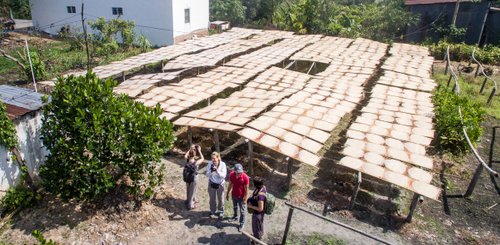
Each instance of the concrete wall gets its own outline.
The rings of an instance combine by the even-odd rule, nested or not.
[[[173,0],[173,6],[172,4],[173,14],[173,20],[174,38],[179,37],[186,37],[184,38],[178,38],[177,40],[185,39],[190,37],[192,33],[203,33],[208,32],[209,20],[209,0]],[[190,9],[190,23],[185,23],[185,9]]]
[[[32,176],[38,176],[38,171],[41,164],[43,164],[47,152],[42,143],[40,136],[40,129],[42,124],[41,117],[41,111],[33,112],[20,118],[15,120],[14,123],[17,133],[19,145],[19,150],[28,167],[28,170]],[[17,184],[19,180],[20,172],[17,163],[12,161],[11,157],[12,153],[7,151],[4,147],[0,145],[0,196],[9,188]]]
[[[192,20],[201,17],[207,19],[202,21],[196,20],[192,26],[198,26],[198,22],[203,22],[206,28],[208,21],[208,0],[150,0],[146,1],[130,0],[86,0],[84,12],[88,20],[96,19],[98,17],[103,17],[107,19],[117,18],[117,15],[112,14],[112,7],[121,7],[123,10],[123,15],[119,18],[135,21],[137,34],[143,34],[150,40],[153,45],[161,46],[173,44],[174,40],[172,12],[172,2],[187,2],[192,3],[196,12],[206,12],[206,14],[196,17],[195,12],[192,12]],[[30,0],[32,13],[33,25],[43,31],[56,35],[64,25],[70,25],[75,29],[81,30],[81,0]],[[67,6],[76,6],[76,13],[67,13]],[[184,9],[176,15],[182,15],[182,22],[183,20]],[[180,32],[187,30],[184,26]],[[206,8],[202,11],[197,9]],[[199,2],[204,4],[197,4]]]

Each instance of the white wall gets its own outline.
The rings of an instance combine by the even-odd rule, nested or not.
[[[173,36],[172,31],[173,27],[172,14],[172,1],[176,2],[182,0],[149,0],[145,1],[137,0],[85,0],[85,7],[84,12],[89,20],[101,17],[108,19],[116,18],[118,16],[112,14],[112,7],[119,7],[123,8],[123,15],[119,18],[135,21],[137,34],[143,34],[150,40],[153,45],[163,46],[173,44]],[[52,34],[57,34],[63,25],[70,24],[81,31],[81,0],[30,0],[33,22],[33,26]],[[76,6],[76,13],[67,13],[67,6]],[[206,8],[208,22],[208,0],[203,0],[207,2]]]
[[[204,29],[208,29],[209,23],[209,0],[173,0],[173,15],[174,37],[185,35],[197,30]],[[190,23],[185,23],[185,17],[184,13],[186,8],[190,8]]]
[[[42,123],[40,110],[32,115],[27,115],[14,121],[15,128],[17,132],[18,142],[20,154],[26,162],[31,175],[37,178],[40,165],[43,164],[47,152],[42,143],[40,136],[40,130]],[[13,162],[11,158],[12,153],[7,151],[4,146],[0,146],[0,195],[2,195],[8,188],[18,184],[20,171],[18,167],[17,162]]]

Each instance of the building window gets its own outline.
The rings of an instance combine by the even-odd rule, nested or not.
[[[188,8],[184,10],[185,14],[185,23],[190,23],[190,9]]]
[[[67,13],[76,13],[76,7],[74,6],[67,6]]]
[[[112,10],[112,14],[115,15],[119,15],[119,16],[123,15],[123,8],[119,7],[113,7]]]

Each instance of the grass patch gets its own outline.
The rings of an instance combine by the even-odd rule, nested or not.
[[[441,222],[435,219],[434,217],[430,216],[424,216],[420,214],[416,214],[414,217],[424,222],[418,223],[417,228],[421,231],[425,233],[431,232],[439,236],[440,237],[448,237],[448,233],[446,229]]]
[[[474,79],[474,74],[472,73],[470,74],[463,74],[459,76],[460,94],[480,104],[486,112],[486,114],[490,115],[500,120],[500,91],[497,91],[496,95],[493,99],[491,105],[487,105],[487,100],[492,90],[493,86],[492,82],[488,81],[484,89],[483,94],[479,92],[484,79],[481,75]],[[450,75],[445,75],[443,68],[434,73],[433,78],[437,81],[440,86],[446,86]],[[500,86],[500,75],[494,75],[492,78],[496,81],[498,86]],[[451,81],[450,86],[453,86]]]
[[[69,42],[63,41],[51,41],[42,44],[38,44],[30,47],[31,51],[36,50],[39,52],[41,60],[45,63],[47,71],[47,75],[46,79],[50,79],[74,69],[86,69],[87,59],[86,50],[71,50]],[[108,64],[114,61],[122,60],[128,57],[140,54],[142,49],[138,48],[132,48],[128,50],[120,50],[114,54],[110,54],[106,56],[96,57],[92,57],[92,66],[95,67],[101,65]],[[13,80],[27,80],[17,70],[19,69],[16,63],[2,56],[0,58],[0,77],[5,77],[8,73],[10,77],[0,79],[1,82],[10,82]],[[18,48],[6,50],[8,54],[16,58],[19,58],[17,52],[18,50],[21,54],[23,47],[18,47]],[[12,75],[17,72],[19,74],[15,76]]]
[[[312,235],[304,236],[303,237],[293,236],[285,243],[288,245],[304,245],[302,244],[311,245],[343,245],[347,243],[345,241],[334,236],[328,235],[324,235],[317,233],[313,233]]]

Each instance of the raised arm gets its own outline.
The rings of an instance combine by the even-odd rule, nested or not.
[[[201,152],[201,147],[199,146],[197,146],[197,150],[200,157],[197,161],[196,164],[198,165],[202,163],[203,163],[204,159],[205,161],[203,154]]]

